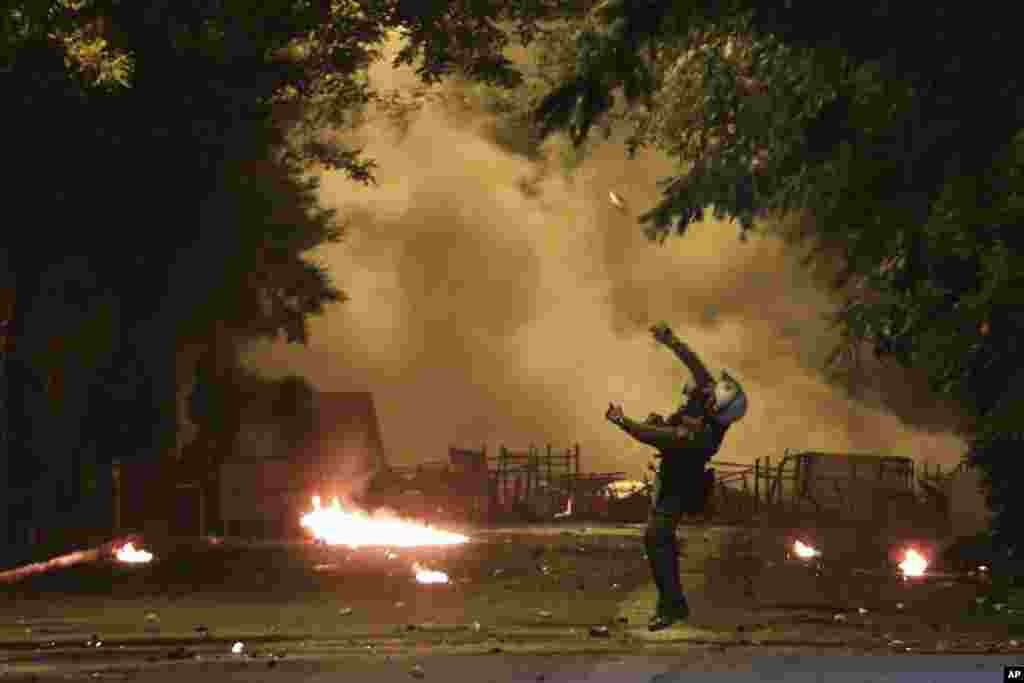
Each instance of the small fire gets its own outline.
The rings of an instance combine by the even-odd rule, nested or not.
[[[913,548],[910,548],[905,551],[904,560],[899,564],[899,568],[905,577],[919,577],[923,575],[928,565],[927,559]]]
[[[794,553],[802,559],[810,559],[819,556],[820,552],[814,548],[806,544],[799,540],[796,540],[793,546]]]
[[[120,562],[131,563],[149,563],[153,558],[153,554],[144,550],[135,548],[133,544],[129,542],[116,551],[116,557]]]
[[[302,516],[301,525],[310,530],[314,537],[330,545],[346,545],[354,549],[365,546],[412,547],[430,545],[453,545],[465,543],[470,539],[462,535],[402,521],[397,519],[374,519],[359,511],[349,512],[342,507],[338,499],[334,498],[330,507],[322,508],[319,496],[313,496],[312,501],[314,510]]]
[[[416,579],[419,583],[430,584],[446,584],[450,581],[446,573],[439,571],[431,570],[424,568],[418,563],[413,563],[413,569],[416,575]]]

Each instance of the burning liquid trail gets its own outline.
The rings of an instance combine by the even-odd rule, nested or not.
[[[118,561],[126,563],[149,563],[153,558],[153,554],[141,549],[135,549],[132,543],[127,543],[116,551],[116,557]]]
[[[314,510],[302,516],[301,525],[310,530],[314,537],[330,545],[347,545],[353,549],[365,546],[411,547],[433,545],[453,545],[465,543],[470,539],[466,536],[402,521],[373,519],[361,512],[349,512],[343,508],[336,497],[329,508],[321,508],[320,497],[316,496],[312,499]]]

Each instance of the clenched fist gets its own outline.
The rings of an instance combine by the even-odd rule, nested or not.
[[[654,325],[649,329],[655,340],[663,344],[668,344],[676,338],[674,333],[668,325],[662,322]]]

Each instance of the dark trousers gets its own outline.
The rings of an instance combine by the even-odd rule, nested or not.
[[[686,605],[686,599],[681,586],[679,560],[680,548],[676,532],[682,517],[683,502],[680,495],[662,495],[656,490],[648,518],[644,539],[645,548],[658,593],[658,611]]]

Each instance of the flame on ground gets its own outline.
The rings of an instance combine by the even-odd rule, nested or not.
[[[923,575],[928,565],[927,559],[913,548],[909,548],[905,552],[903,561],[899,564],[899,568],[905,577],[918,577]]]
[[[153,554],[144,550],[134,548],[133,544],[129,542],[116,551],[116,557],[118,561],[128,563],[149,563],[153,558]]]
[[[449,582],[449,578],[446,573],[439,571],[431,570],[424,568],[418,563],[413,563],[413,569],[416,575],[416,579],[419,583],[430,584],[445,584]]]
[[[314,496],[312,500],[314,510],[301,517],[301,525],[310,530],[314,537],[330,545],[346,545],[354,549],[363,546],[373,546],[410,547],[436,545],[453,545],[465,543],[470,539],[462,535],[407,522],[396,519],[390,520],[373,519],[359,511],[350,512],[344,509],[337,498],[333,499],[330,507],[322,508],[319,496]]]
[[[794,541],[793,549],[795,554],[802,559],[810,559],[819,556],[820,552],[811,546],[806,544],[799,540]]]

